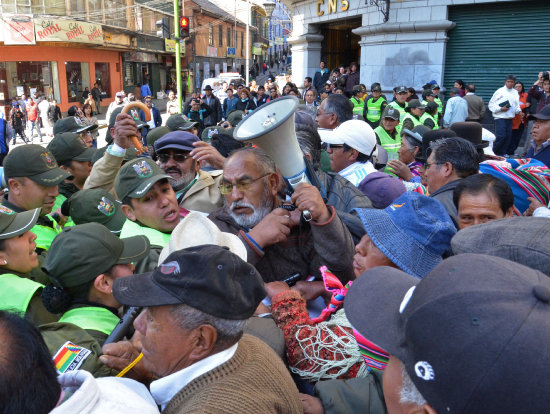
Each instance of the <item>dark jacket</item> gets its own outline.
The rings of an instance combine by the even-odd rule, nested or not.
[[[247,99],[247,100],[243,102],[240,98],[236,105],[235,109],[243,111],[248,110],[248,111],[252,111],[256,109],[256,105],[254,101],[250,98]]]
[[[62,118],[61,112],[59,107],[56,105],[50,105],[50,106],[47,113],[48,119],[52,125],[51,126],[60,119]]]
[[[212,111],[211,107],[210,107],[203,102],[200,107],[198,111],[193,111],[190,106],[186,110],[184,113],[188,118],[194,121],[199,123],[198,131],[196,136],[201,136],[203,131],[205,128],[204,120],[210,115]]]
[[[152,119],[154,122],[155,128],[161,126],[162,124],[162,120],[159,109],[153,106],[150,110]],[[150,129],[148,125],[142,128],[142,138],[144,138],[144,140]],[[141,110],[140,109],[139,115],[140,119],[144,122],[146,122],[145,113]]]
[[[315,73],[313,81],[313,85],[319,94],[322,89],[324,89],[324,86],[329,79],[330,74],[329,70],[325,68],[325,72],[321,73],[320,69]]]
[[[461,179],[457,179],[444,185],[434,192],[429,195],[433,198],[441,202],[444,207],[447,211],[453,222],[458,229],[458,221],[457,210],[454,204],[453,199],[453,193],[456,186],[460,183]]]
[[[354,72],[353,72],[348,75],[346,80],[345,91],[350,93],[353,91],[353,87],[360,84],[360,75],[358,71]]]
[[[528,151],[526,155],[527,158],[533,158],[543,163],[547,166],[550,166],[550,145],[548,145],[540,151],[535,154],[534,151],[535,146],[531,146]]]
[[[247,261],[256,267],[265,282],[279,281],[299,272],[305,280],[308,275],[313,275],[320,279],[319,266],[326,265],[344,283],[353,278],[353,265],[354,245],[350,234],[343,223],[335,212],[334,208],[330,207],[333,213],[329,221],[320,225],[303,222],[298,226],[293,228],[286,242],[279,243],[269,246],[262,250],[258,249],[246,236],[247,229],[239,226],[223,207],[211,213],[209,217],[222,231],[236,234],[242,241],[248,252]]]
[[[210,97],[209,103],[207,103],[207,98],[205,95],[202,99],[203,103],[207,104],[211,108],[212,112],[204,119],[204,123],[205,127],[217,125],[217,123],[221,121],[223,114],[221,105],[220,101],[213,93]]]

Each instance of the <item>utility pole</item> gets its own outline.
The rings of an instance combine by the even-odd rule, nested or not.
[[[177,95],[179,112],[182,113],[183,112],[182,103],[182,92],[181,69],[181,57],[179,21],[179,0],[173,0],[174,14],[174,30],[176,43],[175,48],[176,65],[177,87]],[[184,0],[182,0],[182,7],[184,3]]]
[[[250,8],[250,4],[249,0],[247,0],[247,18],[246,39],[246,61],[245,72],[246,86],[248,86],[249,82],[249,75],[250,45],[250,37],[249,33],[250,19],[251,12]]]

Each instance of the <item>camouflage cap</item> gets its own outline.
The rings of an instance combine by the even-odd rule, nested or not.
[[[4,160],[4,172],[6,183],[10,178],[19,177],[27,177],[37,183],[44,186],[56,186],[68,177],[70,174],[59,167],[55,158],[49,150],[35,144],[30,144],[17,147],[10,151]]]
[[[86,131],[92,131],[98,128],[98,126],[94,124],[90,125],[86,125],[82,122],[80,118],[72,116],[60,119],[54,125],[53,130],[53,134],[56,135],[63,132],[71,132],[78,133]]]
[[[66,132],[60,133],[54,136],[53,140],[47,145],[47,149],[51,151],[55,158],[58,162],[71,161],[91,161],[94,155],[97,150],[86,146],[82,138],[77,133]]]
[[[125,164],[119,171],[115,179],[115,191],[120,201],[127,197],[134,198],[142,198],[156,182],[165,178],[170,178],[154,161],[148,158],[137,158]]]
[[[127,218],[121,210],[121,203],[111,194],[104,190],[99,188],[93,189],[84,189],[79,191],[72,195],[68,201],[69,211],[70,216],[77,225],[92,222],[96,222],[104,225],[114,234],[119,234]]]

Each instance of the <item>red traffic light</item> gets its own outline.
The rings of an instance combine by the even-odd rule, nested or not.
[[[184,28],[188,29],[189,27],[189,18],[184,16],[180,18],[180,22],[179,26],[182,28]]]

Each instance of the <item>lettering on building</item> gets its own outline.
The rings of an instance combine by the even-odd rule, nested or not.
[[[43,30],[38,30],[36,33],[40,40],[42,40],[55,33],[60,32],[61,32],[61,29],[57,23],[55,25],[53,22],[44,20],[42,23]]]
[[[83,36],[84,32],[84,31],[82,27],[76,23],[69,23],[69,30],[66,34],[68,40],[74,39],[75,38],[82,34]]]
[[[347,11],[349,8],[349,0],[327,0],[327,14],[337,13],[340,11]],[[325,0],[317,0],[317,16],[321,16],[325,14],[324,8],[325,4]],[[340,6],[338,10],[338,3],[340,3]]]

